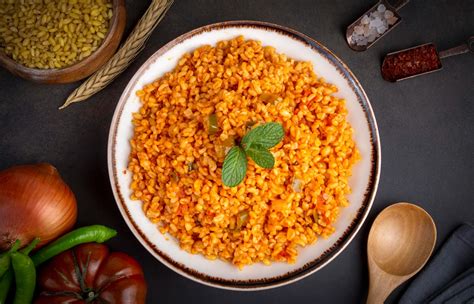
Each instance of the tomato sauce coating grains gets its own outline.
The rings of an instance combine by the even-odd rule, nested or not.
[[[220,41],[214,46],[203,46],[183,56],[175,69],[137,92],[141,102],[141,109],[133,115],[134,135],[131,141],[129,168],[133,175],[131,186],[132,198],[141,201],[146,216],[157,225],[162,233],[168,233],[177,239],[181,248],[191,253],[204,255],[208,259],[220,259],[228,261],[239,267],[260,262],[266,264],[276,261],[295,263],[299,248],[314,243],[318,237],[327,237],[333,233],[340,208],[349,205],[347,195],[350,191],[348,180],[352,172],[352,166],[360,158],[353,137],[353,129],[346,119],[347,111],[345,100],[334,95],[338,88],[315,75],[312,63],[296,61],[257,41],[238,37],[228,41]],[[270,150],[276,160],[272,169],[264,169],[249,159],[244,181],[234,187],[224,186],[221,180],[223,159],[229,147],[238,142],[250,129],[269,122],[282,124],[285,134],[282,141]],[[216,128],[208,129],[216,123]]]

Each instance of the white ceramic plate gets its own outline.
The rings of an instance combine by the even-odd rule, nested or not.
[[[378,184],[381,159],[379,137],[375,118],[369,101],[360,84],[346,65],[324,46],[312,39],[293,30],[272,24],[252,21],[234,21],[210,25],[194,30],[175,39],[160,49],[148,59],[132,78],[122,95],[115,111],[110,130],[108,148],[108,166],[111,184],[117,204],[127,224],[144,247],[160,261],[181,275],[204,284],[216,287],[239,290],[253,290],[281,286],[295,281],[317,271],[336,257],[351,241],[365,220],[373,201]],[[349,182],[353,192],[349,197],[350,205],[342,210],[335,224],[336,230],[328,239],[319,239],[315,244],[300,249],[296,264],[274,263],[270,266],[256,264],[240,270],[229,263],[220,260],[210,261],[199,255],[192,255],[180,249],[176,240],[169,236],[162,235],[154,224],[149,221],[142,210],[140,202],[130,200],[131,173],[126,169],[130,150],[129,141],[133,135],[132,113],[138,111],[140,102],[135,92],[173,69],[182,55],[206,44],[214,44],[219,41],[233,38],[242,34],[245,38],[260,40],[262,44],[275,47],[277,51],[298,60],[310,61],[314,64],[315,72],[339,88],[338,96],[347,99],[348,119],[355,130],[354,139],[363,159],[355,165]]]

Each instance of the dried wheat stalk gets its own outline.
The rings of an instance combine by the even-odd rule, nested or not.
[[[90,97],[103,89],[131,64],[135,58],[141,51],[144,47],[144,45],[154,29],[162,19],[173,2],[173,0],[153,0],[149,7],[132,32],[125,42],[114,56],[102,67],[91,76],[75,90],[71,94],[59,109],[63,109],[74,103],[82,101]]]

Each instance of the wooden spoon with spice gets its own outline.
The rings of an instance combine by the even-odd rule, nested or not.
[[[474,36],[471,36],[467,41],[467,42],[455,47],[439,52],[437,51],[436,47],[433,43],[429,43],[387,54],[382,64],[381,70],[383,78],[388,81],[395,82],[441,70],[442,66],[441,59],[470,52],[474,52]]]

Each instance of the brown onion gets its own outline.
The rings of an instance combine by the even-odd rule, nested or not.
[[[0,252],[9,249],[17,239],[21,241],[21,245],[25,246],[36,237],[40,238],[39,246],[46,244],[72,228],[76,221],[77,215],[77,206],[75,197],[68,185],[63,181],[55,167],[49,164],[19,165],[0,172]]]

